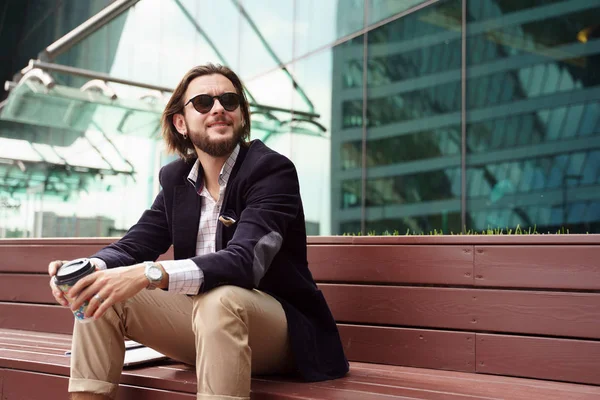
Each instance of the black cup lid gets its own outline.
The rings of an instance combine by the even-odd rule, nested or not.
[[[56,275],[57,280],[64,281],[79,277],[88,273],[90,269],[94,269],[93,265],[88,258],[79,258],[81,259],[76,259],[62,265],[57,272]]]

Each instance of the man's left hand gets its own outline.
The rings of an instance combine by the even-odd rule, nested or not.
[[[85,318],[91,318],[98,319],[105,313],[108,308],[117,303],[122,302],[134,296],[148,286],[148,280],[144,274],[145,268],[144,264],[139,264],[127,267],[121,267],[98,271],[83,278],[76,283],[68,292],[69,297],[74,300],[71,305],[71,310],[77,310],[87,300],[89,300],[89,304],[85,313]]]

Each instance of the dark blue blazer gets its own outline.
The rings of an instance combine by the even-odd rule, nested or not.
[[[242,145],[225,191],[221,214],[226,223],[218,222],[216,237],[216,253],[196,257],[195,252],[201,206],[201,199],[196,190],[186,179],[194,163],[177,160],[162,168],[159,175],[162,188],[150,209],[145,211],[139,221],[118,241],[103,249],[94,256],[104,260],[108,267],[127,266],[157,258],[173,246],[175,259],[192,259],[205,275],[201,293],[222,285],[233,285],[249,289],[256,288],[271,295],[281,303],[286,314],[291,344],[298,372],[307,381],[317,381],[341,377],[347,373],[348,365],[335,322],[322,294],[318,289],[308,268],[305,222],[296,169],[290,160],[270,149],[260,141],[255,140],[248,145]]]

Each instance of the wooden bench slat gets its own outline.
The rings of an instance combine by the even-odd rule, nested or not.
[[[314,387],[332,389],[343,394],[355,392],[359,395],[356,399],[377,399],[381,398],[385,399],[390,398],[438,400],[473,400],[473,396],[452,392],[441,391],[435,386],[425,389],[406,387],[399,382],[395,384],[379,384],[374,381],[369,380],[364,382],[347,379],[336,380],[326,381],[310,384]]]
[[[5,399],[56,399],[67,398],[68,378],[63,376],[58,376],[40,373],[0,369],[0,376],[3,380],[3,394]],[[118,393],[117,400],[136,399],[142,398],[146,399],[151,397],[154,400],[187,400],[196,398],[196,394],[163,391],[150,388],[121,385]]]
[[[426,399],[436,400],[441,397],[429,397],[425,391],[425,396],[411,397],[393,394],[394,391],[400,393],[407,391],[400,388],[384,388],[387,393],[381,393],[374,391],[372,385],[357,384],[350,382],[344,390],[336,388],[301,382],[282,382],[264,379],[252,379],[252,399],[308,399],[315,398],[327,400],[359,400],[366,399],[399,400]],[[62,398],[67,394],[68,380],[67,376],[28,371],[20,371],[0,368],[0,378],[4,378],[3,394],[6,399],[41,398]],[[188,393],[162,388],[134,386],[121,382],[117,399],[129,399],[152,395],[152,399],[163,400],[195,398],[195,381],[187,382]],[[464,399],[460,397],[449,397],[449,399]],[[169,380],[162,378],[161,382],[169,382]],[[179,396],[184,395],[188,397]]]
[[[50,246],[44,245],[25,245],[3,246],[1,249],[3,257],[0,261],[0,271],[5,272],[47,273],[48,269],[48,263],[53,260],[69,260],[77,258],[86,257],[95,253],[104,246],[87,244],[85,245],[54,245]]]
[[[0,273],[0,301],[51,304],[56,305],[57,303],[52,294],[49,285],[50,279],[48,275],[36,274]]]
[[[26,344],[22,342],[10,341],[4,340],[0,340],[0,348],[8,350],[16,350],[36,352],[42,352],[46,354],[64,355],[66,350],[62,348],[49,345],[45,346],[41,344]]]
[[[310,268],[316,281],[327,281],[373,283],[410,283],[433,284],[462,285],[473,285],[473,257],[472,246],[341,246],[309,246],[308,251],[308,259]]]
[[[0,328],[14,329],[56,333],[71,334],[73,329],[74,317],[69,309],[61,306],[14,303],[0,302]]]
[[[449,392],[458,392],[478,397],[490,397],[501,396],[516,400],[529,400],[534,399],[555,400],[596,399],[600,394],[600,387],[595,387],[569,383],[543,381],[530,379],[446,371],[394,366],[381,366],[374,364],[352,363],[352,369],[347,379],[358,381],[369,381],[384,384],[396,385],[400,384],[406,387],[437,390]]]
[[[519,333],[588,338],[600,338],[600,294],[592,293],[576,293],[458,288],[389,286],[332,284],[319,284],[336,320],[341,323],[396,325],[406,327],[444,328],[468,331],[485,331]]]
[[[476,334],[477,345],[476,366],[478,372],[494,374],[519,376],[600,385],[600,342],[596,341],[572,340],[485,334]]]
[[[565,246],[547,246],[542,252],[538,246],[475,246],[474,263],[475,285],[480,286],[516,287],[600,290],[600,246],[568,246],[568,252]],[[575,250],[578,254],[577,261],[572,260],[572,254]]]
[[[338,325],[346,355],[350,361],[356,361],[429,368],[459,371],[475,372],[475,335],[471,333],[446,331],[439,331],[416,329],[377,327],[370,327],[342,324]]]
[[[467,373],[361,363],[352,362],[350,374],[342,380],[312,384],[285,381],[276,382],[282,378],[261,378],[253,379],[252,386],[254,393],[252,398],[289,398],[293,393],[319,395],[322,399],[335,398],[364,398],[398,398],[399,393],[405,394],[401,398],[433,399],[444,398],[439,393],[456,395],[448,398],[460,399],[467,395],[471,398],[508,398],[518,400],[542,399],[547,400],[591,400],[600,395],[600,387],[596,387],[514,378],[479,375]],[[124,371],[122,378],[122,385],[144,386],[151,389],[190,393],[195,392],[195,373],[193,367],[179,364],[144,367]],[[33,367],[40,372],[61,376],[68,376],[69,357],[52,355],[45,356],[38,353],[23,353],[0,349],[0,367],[26,369]],[[326,397],[339,389],[345,389],[341,393],[349,396]],[[430,391],[438,394],[430,397]],[[277,397],[280,392],[284,397]],[[391,390],[383,389],[390,386]]]
[[[37,332],[24,330],[10,329],[6,329],[0,328],[0,338],[15,339],[19,339],[27,341],[41,341],[51,343],[61,343],[70,346],[71,341],[72,337],[71,333],[67,334],[63,334],[46,332]]]
[[[0,272],[27,273],[33,273],[48,274],[48,263],[54,260],[69,260],[84,257],[89,257],[108,244],[110,244],[110,241],[101,241],[97,244],[54,244],[50,245],[40,244],[30,244],[0,245],[0,250],[2,254],[0,261]],[[168,260],[173,259],[173,252],[171,247],[166,253],[159,257],[159,260]]]

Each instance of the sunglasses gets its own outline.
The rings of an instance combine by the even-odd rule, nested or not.
[[[215,99],[218,99],[223,108],[228,111],[233,111],[237,109],[240,105],[240,98],[238,94],[229,92],[217,96],[213,96],[206,94],[201,94],[194,97],[189,100],[184,106],[184,107],[191,102],[194,108],[200,113],[208,113],[212,109],[214,105]]]

